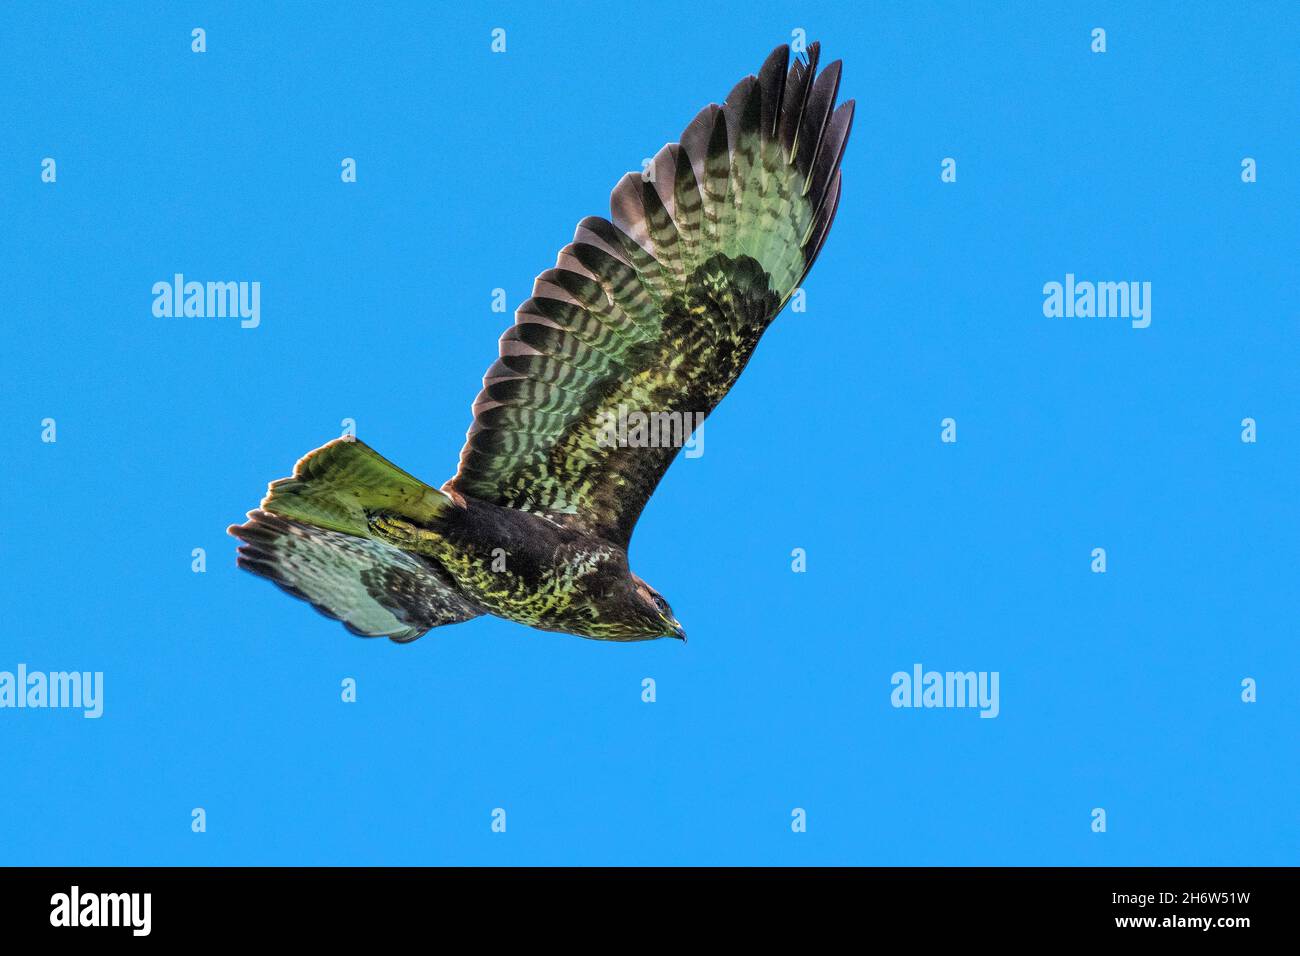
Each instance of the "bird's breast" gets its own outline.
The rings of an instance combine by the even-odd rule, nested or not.
[[[445,530],[433,556],[467,596],[492,614],[526,625],[555,630],[570,630],[590,618],[602,595],[610,590],[610,577],[626,572],[626,555],[620,548],[599,539],[586,538],[571,529],[561,528],[541,516],[503,508],[471,504],[460,523]]]

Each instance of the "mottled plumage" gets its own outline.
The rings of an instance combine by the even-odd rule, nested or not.
[[[661,149],[646,174],[628,173],[612,192],[610,218],[584,218],[553,268],[542,273],[500,343],[499,357],[485,375],[457,472],[439,491],[405,473],[358,441],[339,439],[299,460],[293,477],[274,482],[260,510],[230,532],[243,540],[239,565],[269,578],[360,634],[410,641],[429,628],[488,613],[536,627],[614,641],[684,635],[664,600],[628,569],[626,550],[639,514],[678,451],[678,446],[636,447],[608,441],[607,423],[623,409],[703,418],[721,401],[743,370],[763,333],[798,286],[825,242],[840,196],[840,161],[852,122],[853,100],[836,107],[840,63],[818,72],[818,44],[811,44],[805,59],[790,63],[788,47],[774,49],[759,72],[738,82],[724,104],[704,108],[676,142]]]

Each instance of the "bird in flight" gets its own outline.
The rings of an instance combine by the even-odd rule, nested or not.
[[[618,441],[608,425],[621,408],[700,421],[723,399],[745,367],[760,338],[802,281],[823,246],[840,200],[840,163],[852,123],[854,101],[836,106],[841,63],[818,70],[819,45],[813,42],[800,58],[781,45],[719,105],[709,105],[640,173],[628,173],[611,193],[611,216],[584,218],[552,269],[542,272],[499,343],[499,357],[484,377],[456,474],[438,490],[410,475],[352,437],[337,439],[298,460],[292,476],[272,482],[260,507],[228,532],[241,540],[237,565],[272,581],[360,635],[410,642],[432,628],[489,614],[541,629],[615,642],[686,636],[665,598],[629,569],[627,550],[638,517],[679,449],[674,442]]]

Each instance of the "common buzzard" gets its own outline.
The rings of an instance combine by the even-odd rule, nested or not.
[[[608,424],[619,409],[703,419],[731,389],[764,332],[810,270],[826,238],[841,194],[840,162],[851,127],[854,101],[836,107],[840,62],[818,71],[819,45],[791,61],[787,45],[773,50],[759,71],[739,81],[722,106],[707,105],[685,129],[679,142],[664,146],[644,173],[628,173],[611,193],[611,218],[584,218],[553,268],[542,273],[499,342],[499,357],[486,373],[456,474],[440,490],[425,484],[352,438],[334,440],[299,460],[291,477],[272,482],[260,508],[228,532],[240,539],[238,566],[267,578],[360,635],[412,641],[432,628],[489,614],[531,626],[604,640],[629,641],[686,636],[665,599],[628,568],[627,549],[637,518],[677,452],[676,442],[612,441]]]

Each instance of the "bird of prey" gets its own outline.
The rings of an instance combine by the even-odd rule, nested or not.
[[[824,244],[841,196],[840,163],[852,124],[854,101],[836,105],[841,69],[838,61],[818,72],[819,44],[792,60],[787,45],[773,50],[757,73],[740,80],[721,106],[709,105],[640,173],[628,173],[611,192],[611,218],[584,218],[553,268],[541,273],[499,344],[499,357],[485,375],[456,474],[439,489],[421,482],[354,438],[337,439],[298,460],[292,476],[272,482],[261,506],[228,532],[242,540],[237,564],[310,603],[358,635],[410,642],[432,628],[489,614],[544,630],[619,642],[686,636],[667,601],[629,568],[627,549],[638,517],[679,449],[673,443],[611,440],[608,423],[617,409],[690,416],[697,423],[719,403],[741,374],[762,335],[797,288]]]

